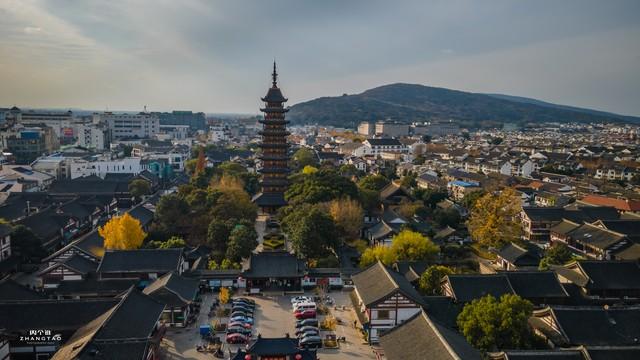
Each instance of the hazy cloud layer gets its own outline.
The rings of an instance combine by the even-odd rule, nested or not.
[[[139,110],[146,104],[152,110],[187,109],[211,112],[256,112],[269,80],[270,62],[276,57],[280,67],[282,86],[293,103],[321,96],[358,92],[370,87],[400,81],[482,92],[498,92],[640,116],[640,26],[638,1],[542,0],[516,1],[384,1],[380,0],[330,1],[293,0],[265,1],[150,0],[146,1],[0,0],[0,106],[13,105],[124,109]]]

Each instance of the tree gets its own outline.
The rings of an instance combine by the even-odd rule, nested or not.
[[[437,204],[448,197],[447,191],[438,191],[433,189],[427,188],[429,189],[417,189],[413,192],[415,196],[423,201],[424,205],[432,209],[436,207]]]
[[[447,209],[436,209],[433,216],[435,221],[440,227],[444,227],[449,226],[455,228],[459,225],[461,218],[459,212],[453,208]]]
[[[546,250],[545,255],[541,260],[539,266],[539,270],[548,270],[550,265],[563,265],[570,261],[573,257],[571,252],[565,244],[560,243],[556,243]]]
[[[297,168],[301,169],[307,166],[317,167],[318,163],[318,160],[316,156],[314,151],[305,147],[303,147],[296,151],[293,156],[293,160],[297,163]]]
[[[302,169],[302,173],[306,175],[312,174],[318,171],[318,168],[315,167],[310,165],[307,165]]]
[[[427,260],[433,258],[439,251],[439,247],[432,242],[427,238],[419,233],[409,230],[403,230],[394,237],[390,246],[378,245],[368,248],[362,253],[360,261],[360,266],[365,267],[379,260],[385,264],[389,265],[397,261],[412,261]]]
[[[233,224],[227,221],[220,219],[214,218],[210,223],[208,228],[207,237],[207,244],[216,252],[223,254],[226,252],[226,245],[232,230]]]
[[[369,190],[380,191],[391,182],[384,176],[378,174],[376,175],[368,175],[362,178],[358,183],[358,187]]]
[[[472,210],[468,223],[468,227],[472,238],[476,241],[485,246],[492,246],[498,248],[509,242],[519,240],[521,231],[520,223],[515,220],[521,209],[521,201],[513,189],[507,188],[498,195],[491,193],[486,194],[477,200]]]
[[[220,290],[218,297],[219,303],[223,306],[229,302],[230,298],[230,293],[228,288],[224,287],[223,286]]]
[[[410,173],[402,177],[400,181],[400,185],[405,188],[409,189],[412,188],[416,186],[416,180],[417,176],[414,173],[410,172]]]
[[[375,210],[375,209],[379,208],[380,204],[380,195],[378,191],[361,188],[360,187],[358,197],[364,209],[371,211]]]
[[[444,276],[449,275],[454,273],[454,270],[449,267],[441,265],[431,265],[426,271],[421,274],[419,281],[419,288],[424,294],[428,295],[437,296],[442,295],[441,281]]]
[[[360,261],[360,266],[365,267],[379,261],[386,265],[390,265],[397,261],[398,261],[396,254],[392,251],[390,247],[383,245],[378,245],[366,248],[364,252],[361,254]]]
[[[143,179],[134,179],[129,183],[128,188],[129,191],[136,199],[138,201],[143,197],[141,196],[147,195],[151,193],[151,188],[149,182]]]
[[[304,203],[313,204],[331,201],[331,200],[344,197],[357,198],[358,194],[357,186],[350,180],[339,175],[335,170],[328,168],[323,168],[310,174],[297,174],[292,177],[293,183],[286,192],[285,196],[290,205],[296,205]]]
[[[404,230],[393,237],[392,241],[391,248],[398,260],[408,260],[410,261],[425,260],[432,258],[439,252],[439,247],[426,237],[419,233],[409,230]]]
[[[498,300],[490,295],[474,300],[470,303],[466,304],[457,319],[457,324],[461,332],[473,346],[484,351],[494,351],[498,349],[518,349],[531,347],[533,338],[528,326],[528,320],[532,313],[534,307],[530,302],[512,294],[505,294]]]
[[[218,219],[228,220],[232,219],[243,220],[253,223],[257,216],[257,206],[251,202],[251,199],[247,193],[243,190],[227,190],[219,193],[210,212],[212,216]]]
[[[358,201],[348,198],[344,198],[340,199],[335,199],[328,203],[328,211],[332,218],[339,232],[348,240],[360,238],[364,219],[364,212]]]
[[[198,151],[198,155],[194,173],[196,176],[201,174],[204,172],[206,164],[204,149],[201,145]]]
[[[229,236],[229,240],[226,251],[226,259],[227,259],[233,262],[238,262],[242,260],[242,258],[248,258],[253,250],[255,249],[258,244],[257,238],[257,234],[254,227],[240,224],[234,227]]]
[[[99,235],[103,237],[105,249],[121,249],[119,250],[136,249],[142,245],[144,239],[147,235],[142,229],[139,221],[127,213],[126,213],[121,216],[117,216],[112,218],[103,226],[98,229]]]
[[[180,237],[176,236],[174,236],[169,239],[168,240],[163,242],[159,242],[157,248],[162,249],[179,248],[183,248],[187,246],[185,240]],[[156,243],[158,242],[153,242]]]
[[[39,262],[42,257],[46,256],[46,252],[42,246],[41,240],[27,227],[23,225],[16,225],[12,230],[10,235],[11,237],[11,247],[13,253],[25,262]]]
[[[190,211],[189,205],[186,201],[175,194],[169,194],[161,197],[156,207],[155,218],[156,221],[167,233],[172,234],[180,233],[181,228],[188,222]]]
[[[297,253],[308,258],[319,258],[327,255],[331,250],[335,250],[338,244],[338,234],[333,220],[329,214],[321,209],[318,205],[307,205],[297,207],[283,219],[284,228],[287,233],[292,244]]]
[[[485,195],[487,193],[482,190],[477,190],[479,191],[473,191],[468,193],[464,195],[463,200],[462,198],[461,203],[465,208],[469,209],[472,209],[477,201],[479,199]]]

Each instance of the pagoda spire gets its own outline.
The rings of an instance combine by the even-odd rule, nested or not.
[[[272,85],[275,89],[277,86],[277,76],[276,63],[275,58],[273,64],[272,82]]]

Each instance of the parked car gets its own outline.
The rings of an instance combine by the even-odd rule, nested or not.
[[[294,313],[295,318],[299,320],[302,319],[315,318],[316,316],[316,311],[314,310],[301,310],[303,311],[298,311]]]
[[[243,305],[238,305],[234,304],[232,307],[232,311],[242,311],[253,314],[254,313],[254,309],[250,307]]]
[[[305,296],[294,296],[296,297],[292,297],[291,300],[292,305],[296,303],[305,302],[311,302],[313,301],[311,297]]]
[[[302,339],[311,336],[320,336],[319,331],[317,330],[308,330],[304,332],[303,332],[298,335],[297,336],[298,339]]]
[[[237,311],[233,311],[229,317],[242,316],[244,316],[252,318],[253,316],[253,314],[248,313],[245,311],[235,310]]]
[[[305,326],[309,326],[318,327],[319,323],[317,319],[313,318],[307,318],[309,319],[300,320],[296,321],[296,325],[295,323],[296,328],[300,328]]]
[[[311,309],[316,310],[317,308],[317,306],[315,302],[304,302],[302,303],[297,303],[293,305],[293,309],[295,313],[295,311],[303,310],[307,310]]]
[[[317,332],[319,331],[317,327],[309,326],[305,326],[301,328],[297,329],[295,335],[298,336],[308,331],[313,331]]]
[[[239,298],[234,298],[233,301],[241,301],[246,303],[255,304],[255,301],[251,299],[243,297],[237,297]]]
[[[255,307],[255,302],[250,302],[243,300],[242,300],[237,299],[232,301],[232,304],[237,305],[244,305],[250,307]]]
[[[243,322],[231,322],[226,326],[230,327],[234,327],[238,326],[243,327],[247,329],[251,329],[252,328],[252,324],[247,323]]]
[[[248,337],[251,337],[252,333],[252,330],[243,327],[238,326],[234,327],[229,327],[226,332],[228,334],[226,335],[233,334],[241,334]]]
[[[299,346],[303,348],[318,348],[322,347],[322,338],[319,336],[313,335],[309,335],[311,336],[304,337],[299,340]]]
[[[254,321],[254,319],[249,317],[243,316],[237,316],[230,318],[229,322],[241,322],[248,323],[253,325]]]
[[[237,333],[233,333],[226,336],[226,342],[230,344],[246,344],[248,341],[248,337],[244,335]]]

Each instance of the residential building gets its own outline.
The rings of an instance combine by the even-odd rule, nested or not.
[[[371,137],[375,135],[375,126],[370,122],[361,122],[358,126],[357,130],[358,134],[363,135],[367,137]]]
[[[31,110],[20,110],[20,112],[17,116],[18,123],[28,127],[33,126],[43,125],[51,128],[59,140],[63,144],[68,144],[73,142],[74,135],[73,112],[69,110],[70,111],[63,112]]]
[[[50,127],[43,126],[37,127],[22,128],[18,130],[12,135],[6,138],[7,148],[13,155],[17,164],[29,164],[42,155],[50,153],[59,148],[58,138]]]
[[[195,113],[191,111],[172,111],[171,113],[167,112],[153,112],[150,114],[157,116],[159,119],[160,125],[171,125],[188,126],[192,131],[201,130],[206,130],[207,127],[205,114],[203,112],[199,112]]]
[[[103,150],[109,149],[111,138],[111,130],[104,124],[85,123],[77,124],[77,144],[88,149]]]
[[[427,135],[433,137],[440,137],[450,135],[457,135],[461,133],[460,127],[458,123],[448,120],[450,121],[434,121],[422,123],[413,123],[412,128],[413,134],[418,135]]]
[[[462,181],[457,179],[456,181],[452,181],[447,184],[447,189],[450,197],[457,201],[463,200],[464,196],[472,192],[483,190],[479,183]]]
[[[383,154],[381,153],[407,153],[408,150],[406,146],[396,139],[386,138],[376,139],[378,138],[372,138],[364,141],[363,146],[354,150],[354,155],[357,156],[371,155],[378,156]]]

